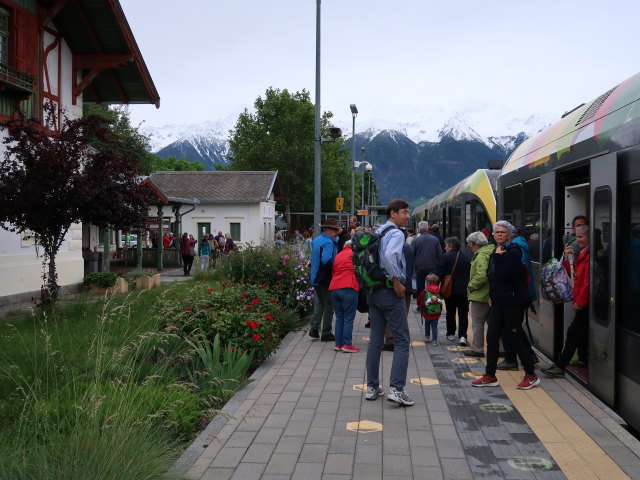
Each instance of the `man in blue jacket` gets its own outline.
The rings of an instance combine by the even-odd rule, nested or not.
[[[341,229],[336,219],[328,218],[322,226],[322,233],[314,239],[312,245],[310,281],[314,288],[314,309],[309,336],[313,338],[319,338],[325,342],[335,340],[332,330],[333,306],[328,288],[332,277],[332,269],[337,250],[336,237]],[[322,335],[319,334],[320,324],[322,320]]]

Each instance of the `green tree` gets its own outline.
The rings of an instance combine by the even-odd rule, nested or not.
[[[152,165],[155,156],[150,151],[149,138],[140,132],[140,126],[135,127],[131,125],[128,107],[124,106],[111,106],[102,104],[96,105],[91,105],[85,104],[83,107],[83,116],[87,117],[91,115],[101,116],[110,121],[110,129],[113,135],[114,140],[118,141],[119,147],[116,148],[120,153],[129,157],[133,158],[137,165],[138,174],[149,174],[152,170]]]
[[[277,205],[278,211],[285,213],[292,211],[312,211],[314,204],[314,106],[310,99],[310,94],[305,90],[291,94],[287,89],[281,90],[269,87],[263,97],[258,97],[254,103],[255,113],[249,113],[247,109],[240,115],[234,128],[230,133],[230,164],[226,169],[231,170],[278,171],[280,185],[285,203]],[[341,138],[336,142],[322,144],[322,164],[321,169],[322,211],[335,211],[335,200],[340,190],[346,198],[351,188],[350,156]],[[331,112],[324,112],[321,121],[322,137],[327,137]]]
[[[195,161],[191,161],[186,158],[182,158],[178,159],[174,156],[170,156],[166,158],[162,158],[154,154],[151,166],[151,171],[204,171],[204,166],[202,163]]]

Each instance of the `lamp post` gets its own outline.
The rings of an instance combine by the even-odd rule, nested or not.
[[[320,56],[321,36],[320,32],[321,18],[321,0],[316,0],[317,5],[316,14],[316,57],[315,110],[314,156],[314,214],[313,218],[314,238],[319,234],[319,230],[321,211],[321,151],[320,98]]]
[[[358,113],[358,110],[355,104],[351,104],[350,108],[352,115],[352,161],[355,162],[355,151],[356,147],[355,134],[355,120]],[[354,216],[355,211],[354,202],[354,196],[355,194],[354,189],[355,175],[354,168],[352,168],[351,203],[351,216]]]
[[[362,165],[365,165],[365,173],[363,173],[362,186],[362,194],[361,201],[363,209],[365,205],[364,188],[364,184],[366,177],[366,171],[372,172],[373,165],[368,162],[363,160],[364,161],[354,161],[353,164],[354,170],[358,168]],[[361,151],[364,157],[365,150],[362,146]]]

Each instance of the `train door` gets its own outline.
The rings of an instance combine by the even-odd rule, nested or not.
[[[616,357],[616,327],[615,304],[616,281],[615,268],[616,262],[617,214],[616,196],[617,176],[617,153],[612,153],[591,160],[591,178],[590,195],[592,207],[590,227],[590,312],[589,349],[589,383],[591,388],[604,400],[611,405],[614,405]]]
[[[540,205],[541,219],[540,236],[541,244],[541,265],[556,256],[555,247],[556,243],[555,212],[557,207],[556,190],[556,173],[553,171],[540,176]],[[561,340],[558,348],[555,333],[555,316],[556,306],[547,300],[543,300],[538,290],[538,322],[537,327],[540,331],[533,333],[537,340],[537,347],[548,356],[552,358],[561,346]]]

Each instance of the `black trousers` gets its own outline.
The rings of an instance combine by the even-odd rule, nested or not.
[[[532,357],[523,339],[524,333],[522,326],[524,315],[524,305],[500,305],[492,304],[488,325],[487,338],[487,356],[486,375],[495,376],[499,350],[499,341],[502,331],[506,329],[506,334],[510,336],[511,344],[519,359],[524,368],[526,375],[534,375],[534,365]]]
[[[589,314],[588,308],[583,308],[575,313],[575,317],[567,331],[564,347],[556,364],[559,368],[564,369],[570,362],[575,352],[578,348],[588,344]]]
[[[184,273],[186,274],[190,272],[191,270],[194,258],[192,255],[183,253],[182,256]]]
[[[449,298],[445,299],[446,311],[447,336],[456,334],[456,311],[458,315],[458,338],[467,337],[469,304],[468,299],[466,294],[452,294]]]

